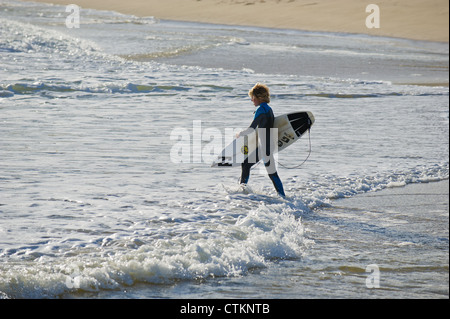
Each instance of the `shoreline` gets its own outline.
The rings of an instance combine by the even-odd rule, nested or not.
[[[63,5],[76,4],[83,8],[113,11],[142,17],[147,16],[152,16],[159,19],[230,25],[263,27],[279,29],[290,29],[319,32],[330,32],[369,35],[449,43],[449,4],[447,0],[378,0],[380,23],[379,28],[368,28],[365,21],[372,12],[366,12],[366,7],[374,1],[370,0],[258,0],[167,0],[163,2],[155,0],[132,0],[125,2],[117,0],[33,0],[36,2],[50,3]]]
[[[341,209],[341,205],[352,204],[362,210],[370,207],[382,210],[384,206],[395,206],[394,203],[398,202],[398,198],[402,198],[402,204],[407,204],[410,206],[422,205],[432,210],[430,207],[446,204],[448,212],[449,200],[449,178],[440,180],[424,182],[417,182],[405,184],[394,185],[377,191],[358,194],[350,197],[340,198],[333,200],[333,203],[338,203]],[[430,199],[430,196],[441,196],[442,202],[436,201],[436,199]],[[379,206],[379,201],[375,200],[378,198],[383,198],[383,205]],[[421,198],[417,197],[419,196],[424,196]]]
[[[400,214],[411,217],[416,213],[420,212],[430,218],[446,215],[448,220],[449,206],[449,178],[435,181],[410,183],[408,184],[389,187],[378,191],[359,194],[351,197],[333,200],[330,208],[326,208],[326,210],[351,211],[355,211],[360,213],[367,212],[375,212],[377,213],[384,212],[390,215],[395,214]],[[448,225],[446,229],[445,227],[449,222],[445,222],[441,230],[448,238]]]

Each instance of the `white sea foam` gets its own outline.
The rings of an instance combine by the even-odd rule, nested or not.
[[[303,238],[303,227],[292,211],[281,204],[267,205],[263,204],[247,214],[236,219],[234,223],[230,221],[203,226],[207,231],[187,232],[145,243],[135,234],[122,239],[118,236],[106,237],[94,244],[83,247],[74,247],[65,252],[66,258],[53,258],[51,254],[43,254],[27,266],[21,264],[2,266],[2,276],[0,283],[3,292],[10,297],[32,298],[39,297],[53,297],[78,290],[87,291],[97,291],[103,289],[115,289],[143,282],[156,284],[169,283],[179,280],[192,280],[231,276],[242,276],[255,269],[266,267],[267,263],[274,259],[299,259],[311,241]],[[53,247],[53,253],[58,255],[58,247]]]

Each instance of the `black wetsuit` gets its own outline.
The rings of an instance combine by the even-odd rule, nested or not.
[[[268,174],[273,183],[278,194],[284,197],[285,195],[282,183],[277,173],[274,160],[270,143],[271,139],[271,128],[273,128],[274,122],[274,115],[270,106],[266,103],[261,103],[257,110],[253,121],[248,129],[241,133],[241,135],[247,135],[257,129],[265,129],[265,132],[258,131],[265,137],[263,138],[259,136],[261,144],[265,144],[265,149],[261,155]],[[241,184],[247,184],[249,179],[251,167],[260,160],[259,149],[256,153],[256,160],[247,158],[242,164]]]

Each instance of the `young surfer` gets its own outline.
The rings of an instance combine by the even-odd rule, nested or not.
[[[248,135],[258,128],[258,135],[260,143],[265,150],[260,150],[256,152],[256,159],[251,159],[247,158],[242,164],[242,172],[240,182],[242,185],[246,185],[249,179],[251,167],[259,161],[261,156],[268,174],[277,192],[280,196],[285,197],[285,195],[282,183],[277,173],[275,165],[275,161],[272,153],[273,149],[273,143],[270,143],[271,139],[271,128],[273,128],[274,122],[274,115],[272,110],[268,103],[270,103],[270,95],[269,88],[265,85],[258,83],[249,91],[249,96],[257,109],[253,121],[248,129],[238,133],[236,137]]]

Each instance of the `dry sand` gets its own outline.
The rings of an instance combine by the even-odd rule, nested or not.
[[[445,42],[449,42],[449,0],[443,0],[158,0],[34,0],[38,2],[46,2],[58,4],[76,4],[84,8],[110,10],[138,16],[153,16],[160,19],[201,22],[232,25],[241,25],[319,31],[357,33],[413,39]],[[366,19],[372,12],[366,12],[366,7],[370,4],[378,5],[380,12],[380,28],[366,28]]]

